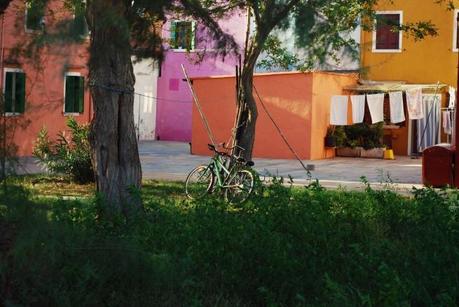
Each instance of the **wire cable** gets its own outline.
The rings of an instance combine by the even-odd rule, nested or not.
[[[310,170],[305,166],[303,162],[299,156],[290,144],[280,128],[275,121],[267,109],[265,105],[258,92],[258,91],[254,84],[253,87],[262,107],[273,124],[279,133],[285,143],[289,149],[294,155],[301,165],[305,171],[309,174]]]
[[[186,103],[190,103],[192,101],[185,100],[171,99],[167,98],[163,98],[152,96],[147,95],[133,91],[127,89],[117,88],[109,86],[92,83],[91,82],[90,87],[96,87],[101,88],[108,91],[121,94],[131,94],[151,99],[158,100],[174,102]]]

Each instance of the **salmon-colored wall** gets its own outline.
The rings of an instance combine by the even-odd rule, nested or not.
[[[268,110],[293,148],[302,159],[320,159],[333,156],[332,152],[326,153],[324,147],[324,139],[329,121],[329,112],[330,96],[334,94],[341,94],[343,86],[355,84],[355,76],[351,77],[347,74],[308,73],[295,72],[289,73],[258,74],[254,76],[254,84]],[[217,142],[229,141],[235,116],[235,77],[210,77],[208,78],[197,78],[193,80],[194,87],[203,109]],[[295,157],[288,148],[256,98],[258,109],[258,115],[253,156],[265,158],[282,158],[291,159]],[[193,106],[192,139],[192,154],[210,155],[206,145],[210,142],[196,106]],[[314,91],[312,85],[317,81]],[[327,83],[331,84],[329,89]]]
[[[80,73],[87,80],[88,73],[87,68],[88,55],[87,48],[87,41],[82,44],[52,44],[49,48],[45,47],[40,51],[39,59],[13,56],[16,49],[23,49],[38,33],[26,33],[24,26],[25,17],[24,1],[16,0],[10,4],[4,15],[4,20],[1,32],[3,44],[3,61],[2,70],[9,68],[21,68],[26,75],[26,104],[24,114],[10,118],[25,126],[23,127],[18,126],[14,135],[15,142],[18,146],[18,156],[32,156],[33,145],[39,131],[44,125],[48,130],[49,136],[54,138],[59,131],[66,130],[66,121],[68,117],[64,113],[64,77],[66,72]],[[63,1],[49,1],[45,22],[46,30],[49,34],[56,30],[56,23],[70,16],[68,11],[63,7]],[[86,89],[84,99],[84,113],[75,116],[78,122],[85,123],[90,122],[91,106],[89,91]],[[4,76],[0,75],[2,88]]]

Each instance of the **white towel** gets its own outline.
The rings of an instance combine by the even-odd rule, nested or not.
[[[403,102],[403,93],[401,92],[391,92],[389,93],[390,105],[390,117],[391,123],[395,123],[393,124],[399,123],[405,121],[404,107]]]
[[[369,109],[373,124],[379,122],[384,121],[384,94],[367,94],[367,101]]]
[[[444,133],[450,135],[452,134],[452,124],[451,111],[443,111],[442,113],[442,117]]]
[[[450,86],[449,89],[449,95],[450,95],[448,108],[454,108],[456,103],[456,89],[454,87]]]
[[[352,116],[353,122],[354,124],[363,122],[365,109],[365,95],[351,95],[352,109]]]
[[[422,89],[418,88],[420,89],[407,90],[406,93],[407,105],[408,109],[409,117],[411,120],[420,119],[424,118],[424,111],[422,105]]]
[[[330,124],[333,125],[347,125],[347,120],[348,100],[348,96],[336,95],[332,96],[331,100],[330,115]]]

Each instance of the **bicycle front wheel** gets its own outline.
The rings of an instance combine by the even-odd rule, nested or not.
[[[253,175],[250,171],[246,170],[239,170],[234,176],[228,183],[225,192],[225,197],[228,202],[234,204],[243,202],[249,197],[253,190],[254,184],[254,179]]]
[[[185,192],[188,198],[193,199],[198,199],[203,197],[208,194],[211,189],[213,185],[214,180],[214,176],[213,172],[209,166],[204,165],[200,165],[192,170],[188,175],[185,182]]]

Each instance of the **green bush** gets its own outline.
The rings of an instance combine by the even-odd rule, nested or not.
[[[72,180],[78,183],[85,183],[94,181],[94,174],[91,162],[91,157],[89,139],[89,125],[79,124],[74,118],[70,117],[66,122],[71,134],[69,138],[63,131],[59,133],[55,142],[50,140],[47,129],[44,126],[40,131],[33,150],[34,155],[51,173],[68,175]]]
[[[375,124],[369,125],[364,123],[347,126],[342,126],[336,127],[335,132],[336,137],[337,135],[337,146],[342,147],[362,147],[365,149],[379,148],[384,146],[383,143],[383,136],[384,132],[383,127],[383,122]]]
[[[0,196],[0,223],[9,223],[15,235],[8,250],[0,249],[0,305],[43,306],[340,306],[455,306],[459,300],[459,192],[453,191],[417,190],[412,198],[403,197],[389,190],[377,191],[367,188],[365,192],[327,191],[317,184],[304,188],[290,188],[277,184],[267,187],[242,206],[233,206],[212,198],[196,202],[187,202],[175,197],[184,191],[180,184],[145,185],[143,189],[147,215],[130,221],[105,221],[98,218],[96,207],[91,200],[59,200],[32,198],[19,189]]]

